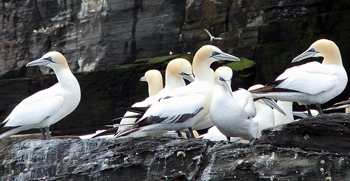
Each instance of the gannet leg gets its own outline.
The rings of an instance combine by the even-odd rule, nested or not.
[[[45,140],[50,140],[51,139],[49,129],[49,127],[45,127],[44,129],[45,135]]]
[[[40,128],[40,130],[44,140],[46,140],[46,136],[44,128]]]
[[[320,103],[316,103],[316,106],[319,113],[319,115],[323,115],[322,108],[321,109],[321,104]]]
[[[190,136],[190,138],[195,138],[192,128],[189,127],[188,129]]]
[[[176,130],[176,132],[178,136],[178,137],[183,138],[183,136],[179,130]]]
[[[306,108],[308,113],[308,117],[310,117],[311,119],[312,115],[310,109],[310,105],[305,105]]]

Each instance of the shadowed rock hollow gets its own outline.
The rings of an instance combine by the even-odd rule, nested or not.
[[[114,139],[97,139],[83,140],[73,139],[35,140],[23,140],[12,145],[1,151],[0,156],[1,161],[0,170],[1,179],[8,180],[123,180],[253,180],[350,180],[349,166],[350,146],[349,138],[350,134],[350,116],[345,114],[330,114],[275,127],[264,131],[262,137],[250,144],[240,144],[194,139],[182,139],[167,137],[153,137]]]

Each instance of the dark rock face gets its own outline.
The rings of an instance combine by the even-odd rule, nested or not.
[[[2,18],[2,26],[0,27],[1,39],[0,45],[1,49],[0,56],[0,77],[9,78],[24,76],[24,72],[19,70],[29,61],[40,57],[45,53],[51,50],[57,50],[63,53],[69,62],[71,69],[75,71],[87,71],[107,68],[113,65],[121,64],[132,63],[138,58],[145,58],[168,54],[171,47],[179,45],[179,37],[185,11],[185,0],[168,0],[164,1],[152,0],[140,0],[130,1],[114,0],[110,1],[106,0],[90,0],[86,1],[74,0],[70,1],[52,0],[48,1],[44,0],[32,0],[26,1],[22,1],[4,1],[0,5],[1,9],[0,14]],[[44,73],[48,73],[48,69],[41,69]]]
[[[43,141],[45,140],[24,140],[9,146],[0,152],[0,174],[2,180],[35,180],[39,179],[48,180],[128,180],[132,179],[139,180],[331,180],[349,180],[349,135],[350,116],[345,114],[331,114],[275,127],[264,131],[262,137],[250,144],[239,144],[193,139],[181,139],[166,137],[153,137],[113,139],[96,139],[86,140],[62,139]]]

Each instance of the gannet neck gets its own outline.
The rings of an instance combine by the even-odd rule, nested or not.
[[[148,90],[149,96],[151,96],[156,95],[159,91],[163,89],[163,81],[162,76],[160,72],[160,71],[153,69],[149,70],[145,73],[145,75],[139,80],[143,81],[147,81],[148,85]]]
[[[212,61],[208,60],[209,61],[194,61],[193,64],[193,72],[195,76],[195,80],[200,81],[207,81],[215,79],[210,69],[210,64],[211,66]]]
[[[172,90],[173,89],[179,87],[184,86],[186,85],[184,80],[183,79],[179,74],[171,73],[170,72],[166,74],[166,79],[165,88],[168,89]]]

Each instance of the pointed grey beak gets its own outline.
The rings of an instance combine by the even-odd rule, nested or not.
[[[144,76],[140,78],[140,81],[147,81],[146,77]]]
[[[227,89],[231,96],[233,96],[231,85],[230,86],[231,80],[225,80],[224,78],[220,77],[219,76],[219,80],[223,86]]]
[[[195,78],[193,74],[187,74],[182,72],[181,74],[180,72],[180,76],[184,79],[190,81],[188,82],[192,82],[196,79]]]
[[[334,107],[330,107],[325,109],[322,110],[324,111],[330,111],[337,110],[345,108],[349,108],[350,106],[349,104],[345,104],[343,105],[338,105],[340,106],[335,105]]]
[[[286,116],[286,113],[282,110],[284,109],[280,108],[274,100],[267,98],[261,98],[266,105],[267,105],[273,109],[275,109],[282,114]]]
[[[308,111],[304,112],[293,111],[293,115],[301,118],[308,118],[309,116],[310,115],[306,112]]]
[[[35,66],[46,65],[50,63],[54,63],[51,58],[52,57],[47,57],[43,58],[42,56],[42,58],[32,61],[28,63],[27,63],[26,67],[33,66]]]
[[[233,61],[242,61],[237,57],[226,53],[220,52],[213,52],[213,54],[214,55],[210,56],[218,60]]]
[[[320,52],[317,52],[314,48],[310,48],[312,49],[309,49],[304,52],[293,59],[292,62],[293,63],[303,60],[307,58],[310,58],[315,56],[315,55]]]
[[[350,105],[350,100],[345,100],[347,101],[342,101],[334,104],[334,106],[342,105],[347,104],[347,106],[350,106],[349,103]]]

